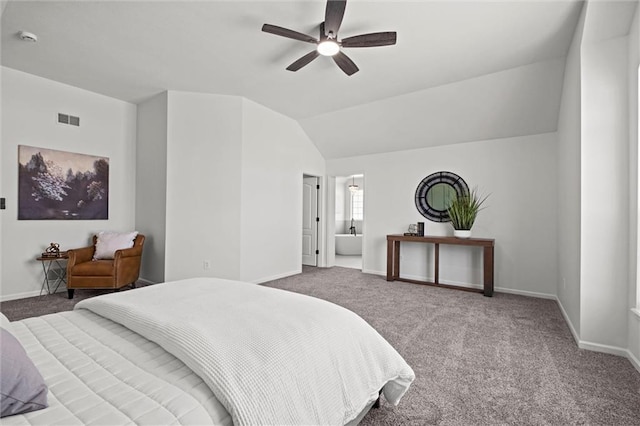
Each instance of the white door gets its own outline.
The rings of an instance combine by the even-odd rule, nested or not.
[[[317,249],[318,219],[318,213],[317,209],[318,203],[318,177],[303,177],[303,200],[302,241],[302,265],[317,266]]]

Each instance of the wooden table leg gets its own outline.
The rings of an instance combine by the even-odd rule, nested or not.
[[[394,280],[399,278],[400,276],[400,241],[394,241],[394,253],[393,266],[394,264],[393,273],[393,278]]]
[[[435,242],[434,247],[434,282],[436,285],[439,284],[439,244]]]
[[[392,281],[393,279],[393,268],[394,270],[393,264],[394,258],[393,254],[394,242],[391,240],[387,240],[387,269],[386,280],[388,281]]]
[[[484,296],[488,297],[492,297],[494,289],[494,246],[488,246],[484,248],[483,258],[484,262],[483,268],[484,282]]]

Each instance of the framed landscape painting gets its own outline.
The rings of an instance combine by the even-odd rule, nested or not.
[[[19,163],[18,220],[87,220],[108,219],[109,185],[109,158],[21,145],[18,148]]]

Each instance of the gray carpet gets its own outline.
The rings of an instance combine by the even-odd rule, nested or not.
[[[640,425],[640,375],[625,358],[578,349],[555,301],[498,293],[491,299],[479,294],[398,282],[388,283],[382,277],[364,274],[357,270],[338,267],[327,269],[305,267],[302,274],[271,282],[266,285],[307,294],[334,302],[358,313],[383,335],[411,365],[418,377],[397,408],[383,401],[381,409],[373,409],[363,420],[362,425],[489,425],[502,424],[525,425],[563,425],[578,424],[601,425]],[[68,301],[66,293],[0,303],[0,310],[12,320],[69,309],[78,301],[99,292],[76,291],[76,299]]]
[[[382,277],[365,274],[353,269],[337,268],[326,269],[306,268],[304,274],[275,281],[267,285],[307,294],[334,302],[358,313],[384,336],[410,364],[416,373],[416,380],[396,409],[387,404],[369,413],[362,425],[448,425],[543,424],[640,425],[640,375],[626,358],[578,349],[555,301],[498,293],[491,299],[475,293],[397,282],[388,282]]]
[[[75,290],[74,298],[70,300],[66,291],[51,294],[3,302],[0,302],[0,310],[9,320],[14,321],[20,320],[26,318],[39,316],[47,314],[71,310],[74,308],[75,304],[84,299],[114,292],[114,290],[101,290],[92,289],[88,290]],[[133,287],[127,286],[117,291],[127,291]],[[140,287],[147,284],[136,283],[136,286]]]

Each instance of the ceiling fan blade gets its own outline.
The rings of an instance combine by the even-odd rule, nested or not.
[[[278,26],[267,24],[263,24],[262,31],[276,35],[309,43],[318,43],[317,39],[311,36]]]
[[[360,35],[346,38],[341,41],[342,47],[371,47],[391,45],[396,44],[396,32],[380,32],[374,33]]]
[[[335,63],[349,76],[359,71],[358,67],[355,64],[347,55],[340,51],[333,56]]]
[[[346,0],[327,0],[325,15],[325,35],[327,35],[332,31],[334,38],[336,38],[345,12],[346,6]]]
[[[290,71],[296,71],[305,66],[315,59],[319,56],[319,54],[316,49],[307,54],[297,60],[287,67],[286,69]]]

